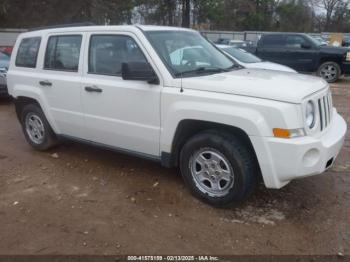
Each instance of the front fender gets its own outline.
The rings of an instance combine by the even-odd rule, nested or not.
[[[249,136],[272,136],[272,127],[287,127],[289,126],[283,116],[286,109],[285,105],[289,104],[280,102],[226,94],[217,93],[201,92],[190,90],[186,90],[180,95],[174,88],[169,88],[163,94],[162,98],[161,109],[162,114],[161,118],[162,126],[160,138],[160,152],[171,152],[172,148],[172,144],[178,124],[184,120],[196,120],[222,124],[238,128],[242,130]],[[298,116],[291,116],[291,120],[295,120]],[[279,109],[276,105],[280,105]]]

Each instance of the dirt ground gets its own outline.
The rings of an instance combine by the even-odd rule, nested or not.
[[[193,198],[186,189],[177,170],[165,169],[155,163],[76,143],[67,143],[49,152],[43,153],[34,151],[25,141],[20,127],[15,116],[14,107],[10,101],[0,100],[0,254],[149,254],[210,254],[214,255],[243,254],[350,254],[350,135],[348,131],[346,143],[333,168],[323,175],[295,181],[280,190],[268,190],[262,187],[245,203],[237,207],[225,210],[212,208]],[[350,124],[350,79],[342,81],[332,86],[335,106]]]

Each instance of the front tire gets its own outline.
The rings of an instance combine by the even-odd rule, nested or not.
[[[334,62],[325,62],[319,66],[319,68],[317,72],[317,75],[321,77],[329,83],[333,83],[337,81],[339,78],[341,74],[341,69],[338,63]]]
[[[40,107],[34,104],[29,104],[24,106],[21,115],[21,122],[23,131],[26,139],[29,144],[35,149],[40,151],[44,151],[49,149],[56,145],[57,145],[57,138],[53,131],[44,114]]]
[[[190,189],[192,194],[206,203],[218,207],[223,207],[228,205],[237,203],[247,198],[254,189],[256,184],[259,170],[255,156],[251,149],[239,138],[226,132],[206,131],[191,138],[182,148],[180,158],[180,167],[183,178],[186,184]]]

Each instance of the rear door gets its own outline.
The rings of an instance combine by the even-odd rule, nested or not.
[[[49,34],[43,44],[46,48],[42,48],[42,52],[41,57],[44,57],[39,66],[41,69],[38,77],[37,84],[44,96],[48,104],[50,112],[53,117],[57,128],[60,134],[76,137],[82,137],[84,129],[84,119],[82,114],[81,97],[81,86],[83,55],[83,43],[85,39],[84,33],[73,33],[69,34]]]

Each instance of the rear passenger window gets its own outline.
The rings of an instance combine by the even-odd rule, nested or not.
[[[15,66],[20,67],[35,68],[36,66],[38,53],[41,41],[41,37],[36,37],[32,38],[26,38],[22,40],[18,49]]]
[[[79,64],[80,52],[82,40],[82,36],[78,35],[71,35],[69,36],[54,36],[50,37],[47,46],[44,65],[44,69],[64,71],[77,72]]]
[[[132,38],[128,36],[106,35],[95,35],[91,37],[90,41],[89,60],[89,73],[96,74],[117,76],[121,76],[121,69],[122,63],[127,62],[147,62],[147,61],[142,51],[137,44]]]
[[[281,35],[268,35],[263,38],[263,46],[269,47],[269,46],[273,47],[274,46],[284,46],[285,44],[285,40],[283,36]]]

